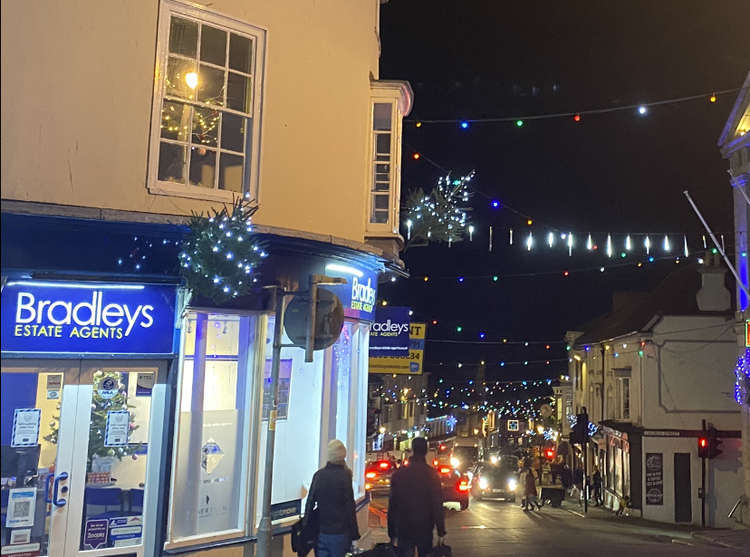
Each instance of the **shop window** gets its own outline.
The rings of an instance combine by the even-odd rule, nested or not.
[[[152,120],[151,161],[149,188],[153,193],[230,201],[233,195],[249,192],[252,197],[257,197],[261,100],[265,45],[265,30],[176,1],[163,0],[160,12],[158,57]]]
[[[257,416],[251,411],[255,372],[264,345],[259,340],[259,317],[191,312],[183,323],[182,367],[178,383],[178,393],[168,545],[179,546],[199,543],[209,535],[213,540],[244,535],[247,509],[253,508],[254,496],[250,477],[253,472],[249,431],[257,427]]]

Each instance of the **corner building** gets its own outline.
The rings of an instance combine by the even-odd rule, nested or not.
[[[378,80],[380,1],[295,2],[220,0],[207,7],[188,2],[154,0],[143,2],[8,4],[2,14],[2,463],[2,554],[66,556],[245,555],[253,553],[261,515],[275,303],[269,284],[304,291],[312,273],[345,279],[345,283],[327,287],[343,302],[345,321],[338,340],[306,362],[302,348],[282,348],[272,499],[273,555],[291,555],[287,533],[303,507],[313,473],[325,462],[325,445],[335,437],[346,443],[361,532],[367,532],[367,499],[364,483],[369,328],[379,279],[403,273],[399,227],[401,121],[411,108],[412,92],[408,82]],[[268,254],[260,270],[258,289],[240,303],[216,304],[187,292],[177,270],[190,216],[227,206],[240,197],[257,201],[253,236]]]

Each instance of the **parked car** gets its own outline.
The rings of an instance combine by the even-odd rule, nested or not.
[[[396,468],[391,461],[385,460],[379,460],[367,463],[365,471],[365,489],[372,494],[389,493],[391,482],[391,477]]]
[[[455,468],[447,465],[438,465],[437,470],[440,478],[443,497],[443,502],[458,502],[462,511],[469,507],[469,501],[471,485],[471,481],[467,475],[463,474]]]
[[[501,458],[496,464],[488,463],[483,463],[478,466],[474,473],[471,488],[472,494],[476,500],[487,499],[498,499],[516,501],[516,494],[519,489],[519,480],[517,466],[517,460],[508,459],[507,463]]]

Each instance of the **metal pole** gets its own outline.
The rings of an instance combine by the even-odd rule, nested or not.
[[[706,490],[706,459],[704,455],[701,459],[701,527],[705,529],[705,512]],[[704,418],[702,421],[702,431],[706,431],[706,421]]]
[[[723,258],[727,266],[734,276],[739,286],[750,299],[750,292],[747,287],[743,282],[736,270],[729,260],[724,250],[700,212],[687,190],[683,191],[683,192],[701,222],[704,226],[713,241],[715,246]]]
[[[601,422],[603,423],[605,419],[605,376],[606,370],[605,366],[606,356],[606,349],[603,343],[601,347],[602,363],[602,380],[601,403]]]
[[[584,507],[584,513],[587,513],[588,509],[588,456],[587,441],[584,441],[582,445],[583,449],[584,463],[584,475],[582,489],[583,489]]]
[[[266,440],[262,509],[262,516],[258,530],[258,557],[271,557],[272,530],[271,503],[276,419],[277,415],[279,374],[282,343],[282,332],[284,309],[284,290],[280,287],[274,288],[275,314],[270,390],[271,394],[271,403],[269,411]]]

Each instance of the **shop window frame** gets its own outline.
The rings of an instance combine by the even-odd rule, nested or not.
[[[157,36],[157,53],[154,82],[149,150],[147,189],[152,194],[216,201],[230,202],[238,196],[247,195],[254,199],[259,199],[259,189],[263,103],[265,84],[267,29],[248,23],[178,0],[161,0]],[[171,20],[173,16],[193,21],[201,27],[205,25],[227,32],[227,51],[229,47],[231,34],[250,39],[252,44],[249,88],[253,96],[247,112],[234,110],[224,106],[215,106],[188,99],[171,99],[164,93],[168,66]],[[170,141],[161,137],[162,108],[165,102],[177,102],[192,110],[192,107],[219,111],[223,114],[235,115],[245,118],[251,129],[246,132],[243,150],[242,193],[219,188],[221,153],[238,154],[221,148],[219,143],[213,148],[218,156],[214,166],[214,186],[210,188],[190,184],[189,176],[190,170],[189,158],[191,149],[192,128],[183,141]],[[162,142],[182,145],[186,148],[182,172],[186,174],[182,183],[159,179],[159,167],[160,149]],[[230,73],[229,62],[225,60],[224,90]],[[196,64],[206,64],[201,60],[200,44],[196,56]],[[216,133],[220,141],[221,129]]]
[[[174,434],[170,464],[169,497],[166,507],[166,517],[167,521],[163,548],[166,553],[183,551],[210,546],[224,542],[237,543],[253,538],[257,533],[254,519],[256,508],[260,503],[260,495],[256,489],[258,471],[257,452],[259,448],[262,419],[260,410],[262,397],[262,371],[265,365],[265,341],[267,333],[268,315],[262,313],[228,309],[206,308],[189,308],[181,322],[179,360],[175,391],[174,418]],[[255,320],[255,329],[251,336],[253,345],[258,348],[248,353],[244,371],[247,375],[249,383],[243,396],[246,410],[241,422],[242,430],[246,433],[243,444],[245,452],[242,462],[243,469],[239,472],[242,491],[240,508],[244,510],[244,519],[240,527],[209,533],[174,538],[175,490],[180,488],[176,484],[176,469],[179,450],[182,395],[184,375],[186,330],[188,319],[196,313],[205,313],[209,320],[211,315],[229,315],[241,318],[246,317]],[[238,358],[237,376],[243,371]],[[191,356],[195,362],[195,347]]]

